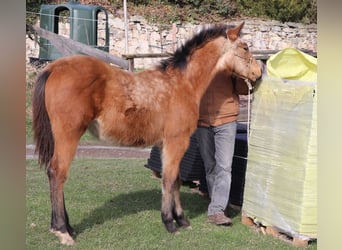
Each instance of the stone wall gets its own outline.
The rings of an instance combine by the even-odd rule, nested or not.
[[[245,23],[243,30],[243,38],[250,46],[250,50],[279,50],[290,47],[309,50],[317,52],[317,27],[315,24],[307,25],[296,23],[283,23],[276,21],[268,21],[248,18],[244,19]],[[157,53],[172,52],[185,41],[201,29],[202,25],[197,25],[187,24],[163,26],[150,24],[143,18],[139,16],[131,16],[129,20],[128,29],[128,54],[143,53]],[[125,29],[124,20],[109,14],[110,40],[110,53],[120,56],[125,53]],[[135,68],[147,68],[158,62],[162,58],[145,58],[143,59],[135,59]],[[39,49],[38,45],[27,38],[27,57],[38,57]],[[242,19],[238,20],[233,20],[228,24],[240,24]],[[99,37],[104,36],[104,30],[99,30]]]

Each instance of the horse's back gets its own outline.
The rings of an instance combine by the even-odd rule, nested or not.
[[[47,66],[47,70],[51,71],[50,81],[49,85],[53,84],[56,85],[67,85],[71,88],[84,88],[88,87],[95,82],[99,80],[107,80],[112,70],[115,70],[115,68],[104,62],[96,58],[88,56],[82,55],[75,55],[73,56],[65,57],[58,59]],[[118,73],[120,71],[125,72],[117,68]]]
[[[91,126],[95,135],[104,140],[108,140],[121,145],[136,146],[141,146],[150,145],[160,140],[162,133],[163,126],[162,111],[166,111],[157,104],[164,105],[162,100],[168,99],[165,93],[169,91],[162,88],[163,84],[160,82],[151,83],[151,79],[155,75],[154,71],[148,72],[143,76],[140,74],[133,74],[110,65],[93,57],[83,56],[78,55],[69,57],[62,58],[51,63],[46,69],[51,72],[46,84],[46,102],[48,111],[53,124],[64,122],[63,127],[70,126],[70,129],[83,131],[91,125],[97,124],[95,126]]]

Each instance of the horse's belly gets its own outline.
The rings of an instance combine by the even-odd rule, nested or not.
[[[99,119],[93,120],[88,127],[88,130],[98,139],[112,143],[113,145],[124,146],[132,146],[141,147],[153,145],[158,144],[161,140],[161,136],[160,129],[156,129],[152,124],[142,124],[139,121],[130,123],[125,122],[122,120],[118,119],[112,123],[108,123],[104,122],[100,117]]]

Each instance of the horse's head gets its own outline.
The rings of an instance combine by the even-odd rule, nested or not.
[[[243,41],[240,37],[240,32],[244,24],[244,22],[239,25],[226,31],[227,35],[227,39],[225,39],[224,50],[225,51],[221,58],[220,68],[222,67],[230,73],[244,79],[255,81],[260,78],[262,73],[261,68],[249,50],[247,43]]]

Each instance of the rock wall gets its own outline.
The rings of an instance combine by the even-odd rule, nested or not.
[[[309,50],[317,52],[317,25],[313,24],[309,25],[305,25],[297,23],[283,23],[276,21],[264,21],[266,20],[248,18],[243,20],[245,24],[243,31],[243,38],[250,46],[250,50],[279,50],[290,47]],[[179,46],[201,29],[204,25],[195,25],[189,24],[162,26],[154,24],[150,24],[143,18],[139,16],[131,16],[129,20],[128,29],[128,54],[145,53],[157,53],[172,52]],[[125,29],[124,20],[109,14],[110,40],[110,53],[120,56],[125,53]],[[158,62],[162,58],[145,58],[143,59],[135,59],[135,68],[147,68]],[[32,57],[38,57],[39,51],[39,46],[33,41],[28,38],[26,43],[27,51],[27,58]],[[104,37],[104,29],[101,30],[99,25],[99,38]],[[238,20],[231,20],[230,24],[240,24],[242,19]]]

